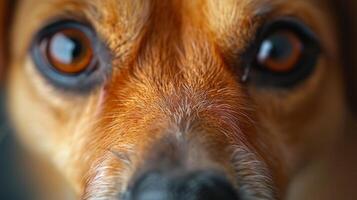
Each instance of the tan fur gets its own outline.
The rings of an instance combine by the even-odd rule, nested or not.
[[[149,0],[20,0],[17,6],[11,34],[11,58],[9,84],[11,115],[20,139],[30,150],[50,160],[61,175],[67,179],[77,198],[88,199],[110,199],[124,190],[132,177],[154,155],[156,143],[166,137],[174,137],[188,144],[187,165],[199,169],[213,168],[223,170],[234,183],[237,178],[252,189],[253,197],[259,196],[263,199],[281,199],[285,197],[288,185],[294,175],[310,160],[317,156],[334,142],[343,129],[348,118],[341,64],[341,59],[338,55],[337,28],[329,4],[322,0],[305,1],[285,0],[268,1],[248,0],[175,0],[169,1]],[[27,50],[35,33],[51,18],[70,15],[91,22],[102,40],[106,42],[113,56],[113,72],[104,85],[87,95],[74,94],[57,89],[46,81],[36,70]],[[282,15],[296,16],[311,27],[318,36],[325,50],[314,73],[298,87],[288,90],[260,89],[252,85],[246,86],[239,82],[240,74],[235,74],[225,59],[245,50],[261,24],[268,19],[273,19]]]

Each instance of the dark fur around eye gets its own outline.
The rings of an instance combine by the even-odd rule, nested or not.
[[[111,72],[110,55],[107,49],[97,36],[95,32],[90,26],[83,23],[71,20],[60,20],[50,24],[41,29],[35,36],[30,49],[32,58],[35,65],[39,72],[43,77],[57,88],[78,93],[87,93],[104,82]],[[73,38],[77,40],[70,41],[70,37],[66,42],[63,38],[61,42],[55,41],[55,44],[50,53],[58,56],[56,62],[51,62],[51,56],[48,55],[49,42],[57,34],[65,31],[69,30],[80,33],[79,37],[86,37],[82,39],[87,42],[86,46],[81,46],[77,43],[81,42],[81,38]],[[82,56],[75,60],[75,56],[81,55],[80,51],[84,51],[85,49],[87,54],[90,50],[90,57]],[[73,66],[73,73],[65,73],[67,72],[71,72],[71,65],[70,61],[73,61],[73,65],[81,64],[84,66]],[[57,64],[59,61],[63,61],[62,65]],[[78,59],[84,59],[88,59],[82,62]],[[82,64],[86,62],[86,66]],[[78,47],[73,46],[78,44]]]
[[[252,83],[259,87],[280,88],[290,88],[297,85],[311,75],[315,68],[321,52],[319,41],[313,32],[303,23],[293,18],[281,18],[267,23],[260,28],[257,33],[256,39],[242,56],[243,64],[243,81],[246,82]],[[262,56],[261,54],[266,57],[271,56],[270,61],[268,66],[260,60]],[[289,40],[285,37],[287,33],[292,36],[294,42],[300,45],[288,44]],[[289,58],[289,53],[295,53],[288,62],[282,59]],[[278,70],[276,70],[279,64],[292,66],[283,66]],[[300,47],[295,52],[293,49],[294,47]],[[266,45],[266,41],[270,42],[267,48]]]

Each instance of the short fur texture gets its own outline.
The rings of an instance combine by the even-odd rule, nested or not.
[[[114,199],[124,191],[141,168],[150,168],[150,163],[160,156],[177,158],[177,163],[185,169],[216,169],[224,172],[242,195],[248,199],[282,199],[286,196],[288,185],[303,167],[333,145],[345,128],[351,117],[349,99],[354,97],[355,86],[346,87],[346,83],[354,86],[356,68],[352,63],[346,71],[345,65],[355,56],[344,57],[343,45],[340,35],[354,35],[345,31],[338,32],[340,26],[347,26],[338,20],[333,4],[326,0],[172,0],[168,1],[156,0],[19,0],[12,13],[11,31],[6,28],[4,21],[10,12],[5,16],[0,16],[0,51],[10,53],[6,67],[8,74],[9,110],[20,140],[31,152],[50,161],[58,171],[68,182],[68,188],[72,189],[77,199]],[[71,16],[89,21],[111,51],[113,72],[106,82],[88,95],[77,94],[61,90],[48,83],[36,70],[28,51],[34,34],[50,20],[64,16]],[[265,22],[280,16],[292,16],[298,18],[314,30],[322,43],[324,51],[313,74],[304,82],[289,90],[264,89],[239,82],[242,73],[233,69],[241,67],[229,63],[232,57],[242,54],[253,40],[259,27]],[[5,55],[0,61],[5,62]]]

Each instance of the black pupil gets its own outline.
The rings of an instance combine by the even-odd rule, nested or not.
[[[50,49],[49,49],[51,54],[55,59],[64,64],[71,64],[76,61],[76,59],[80,57],[82,53],[83,49],[83,46],[80,40],[67,34],[61,33],[56,33],[52,38],[50,44]]]
[[[267,58],[277,60],[284,60],[289,58],[293,52],[294,51],[293,46],[289,37],[283,34],[274,34],[264,41],[263,44],[262,48],[260,53],[265,54],[265,58]]]

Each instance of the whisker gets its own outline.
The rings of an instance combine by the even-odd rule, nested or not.
[[[114,155],[119,161],[123,163],[129,167],[130,166],[132,166],[132,162],[133,163],[131,158],[128,153],[124,152],[120,152],[115,150],[109,149],[108,151]]]

